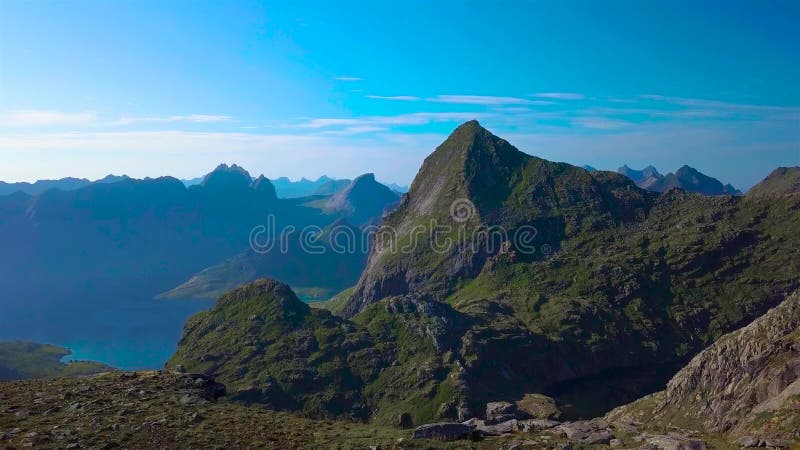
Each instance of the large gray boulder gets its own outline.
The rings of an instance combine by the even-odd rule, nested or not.
[[[517,418],[517,414],[518,410],[516,405],[508,402],[504,402],[493,402],[487,403],[485,417],[487,421],[494,422],[502,422]]]
[[[480,432],[482,435],[497,436],[514,433],[520,430],[519,424],[516,418],[496,424],[492,425],[481,424],[476,426],[476,431]]]
[[[647,447],[656,450],[706,450],[706,445],[704,441],[687,437],[672,434],[670,435],[647,435],[643,437]]]

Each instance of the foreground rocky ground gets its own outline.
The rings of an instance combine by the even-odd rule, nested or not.
[[[64,449],[93,448],[165,449],[198,448],[366,448],[435,448],[512,449],[537,448],[568,449],[605,447],[671,449],[736,448],[734,444],[714,437],[701,436],[677,429],[665,430],[663,434],[644,433],[636,424],[611,424],[601,420],[565,423],[542,419],[515,419],[520,412],[501,404],[492,406],[491,420],[472,419],[464,424],[427,424],[413,430],[369,425],[355,422],[314,420],[232,402],[224,397],[224,386],[205,376],[163,371],[143,372],[111,372],[84,378],[18,381],[0,383],[0,448],[52,448]]]

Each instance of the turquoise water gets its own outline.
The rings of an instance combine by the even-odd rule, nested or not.
[[[99,361],[120,369],[159,369],[174,354],[185,322],[191,315],[214,306],[213,300],[159,300],[136,294],[106,296],[88,293],[72,296],[49,296],[40,292],[18,292],[13,294],[0,292],[0,341],[23,340],[58,345],[70,349],[73,353],[65,357],[62,361],[79,360]],[[309,303],[321,299],[304,296],[300,299]]]
[[[86,360],[99,361],[121,369],[157,369],[162,367],[176,349],[186,319],[197,312],[210,308],[215,302],[208,300],[159,300],[144,298],[117,298],[112,301],[106,299],[95,301],[83,299],[81,303],[60,300],[48,304],[40,298],[5,304],[0,296],[0,341],[13,340],[24,340],[53,344],[65,347],[74,352],[63,360]]]

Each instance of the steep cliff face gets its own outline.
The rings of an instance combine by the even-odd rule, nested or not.
[[[765,437],[783,439],[800,439],[800,333],[800,291],[792,295],[778,306],[743,328],[724,336],[696,356],[672,378],[664,391],[612,412],[609,416],[618,420],[624,417],[635,417],[654,424],[693,423],[697,427],[716,432],[730,433],[735,435],[756,434]]]

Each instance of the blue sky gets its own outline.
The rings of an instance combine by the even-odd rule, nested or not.
[[[0,1],[0,8],[0,180],[16,181],[73,176],[98,178],[112,172],[137,176],[172,175],[185,178],[201,175],[221,162],[239,163],[255,174],[314,178],[323,174],[345,178],[372,171],[383,181],[409,183],[425,156],[459,123],[474,118],[522,150],[545,158],[613,170],[624,163],[637,168],[651,163],[666,173],[686,164],[746,189],[778,165],[800,165],[800,3],[791,1],[714,2],[648,1],[351,2],[55,1]]]

